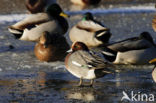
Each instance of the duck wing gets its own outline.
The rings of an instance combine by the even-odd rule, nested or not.
[[[9,29],[22,30],[24,30],[26,28],[35,27],[35,25],[38,25],[42,23],[46,22],[50,20],[50,16],[49,18],[48,14],[44,13],[39,13],[35,14],[31,14],[31,15],[27,17],[23,20],[9,27]]]
[[[88,21],[81,21],[75,26],[79,29],[84,30],[90,32],[95,32],[100,30],[107,29],[107,28],[101,25],[100,24],[90,20]]]
[[[76,52],[77,58],[78,56],[77,60],[71,62],[74,64],[78,66],[83,67],[90,69],[103,69],[109,66],[110,67],[112,67],[112,65],[105,60],[105,59],[100,56],[99,55],[99,54],[92,53],[80,50]]]
[[[142,39],[135,37],[133,38],[132,38],[121,41],[111,44],[110,43],[107,47],[110,49],[119,52],[117,51],[121,52],[124,52],[132,50],[137,50],[146,49],[152,46],[152,42],[151,44],[148,40]]]

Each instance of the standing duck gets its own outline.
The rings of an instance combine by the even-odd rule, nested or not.
[[[54,36],[54,33],[52,37],[49,32],[45,31],[46,32],[43,32],[38,42],[35,46],[34,51],[35,55],[40,61],[44,61],[48,62],[53,61],[64,60],[65,55],[66,57],[66,52],[69,48],[69,46],[65,38],[64,37],[59,35],[60,34],[55,34]]]
[[[156,45],[155,45],[151,36],[148,32],[145,32],[141,33],[139,37],[135,37],[131,38],[121,41],[111,44],[108,45],[107,48],[112,51],[108,51],[110,52],[116,56],[112,62],[115,64],[148,64],[149,60],[153,59],[152,58],[156,57]],[[107,52],[103,51],[103,54],[105,55],[109,54]],[[108,58],[112,58],[110,57],[112,56],[108,57]]]
[[[31,13],[35,13],[44,12],[46,7],[50,6],[49,5],[49,4],[53,4],[56,3],[56,0],[26,0],[25,3],[26,7],[29,11]]]
[[[102,77],[106,75],[107,74],[113,73],[114,71],[115,70],[111,70],[108,66],[112,66],[112,65],[108,63],[102,58],[100,56],[90,52],[88,48],[84,43],[80,42],[77,42],[72,45],[71,52],[66,56],[65,60],[65,64],[66,68],[70,73],[79,78],[80,78],[79,86],[82,86],[83,79],[87,79],[91,80],[90,85],[91,86],[93,85],[93,81],[94,79]]]
[[[92,14],[88,12],[89,13],[86,13],[81,21],[76,24],[76,25],[72,27],[69,33],[69,36],[72,42],[76,42],[79,41],[84,43],[89,47],[93,47],[108,43],[109,40],[111,36],[110,30],[104,26],[99,22],[93,19],[93,18]]]
[[[71,0],[72,3],[78,5],[83,6],[94,5],[98,4],[101,0]]]
[[[46,12],[42,13],[33,14],[29,16],[23,20],[9,27],[8,29],[16,38],[20,40],[31,41],[35,41],[35,42],[39,40],[39,38],[44,31],[48,31],[51,35],[52,34],[56,32],[59,34],[65,34],[67,32],[68,28],[68,23],[64,17],[67,17],[67,15],[63,13],[63,12],[59,5],[57,4],[53,4],[48,7]]]

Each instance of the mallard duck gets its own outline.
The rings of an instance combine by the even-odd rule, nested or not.
[[[89,13],[86,13],[81,21],[76,24],[76,25],[72,27],[69,33],[69,36],[72,42],[74,42],[79,41],[84,43],[89,47],[93,47],[108,43],[109,40],[111,36],[110,30],[103,25],[99,22],[93,19],[93,18],[92,14],[88,12]]]
[[[35,13],[44,12],[46,7],[50,5],[49,4],[57,3],[56,2],[56,0],[26,0],[25,3],[26,7],[29,11],[31,13]]]
[[[53,4],[48,7],[46,12],[45,13],[41,13],[33,14],[29,16],[23,20],[9,27],[8,29],[16,38],[20,40],[31,41],[38,41],[39,38],[44,31],[48,31],[52,36],[53,33],[64,34],[67,32],[68,28],[68,23],[62,16],[68,17],[67,16],[67,15],[63,13],[63,12],[59,5],[57,4]]]
[[[83,80],[83,79],[87,79],[91,80],[90,85],[88,86],[92,86],[93,84],[93,80],[97,78],[99,78],[105,76],[105,75],[110,73],[114,73],[114,70],[110,69],[109,67],[113,66],[112,65],[108,63],[101,57],[100,56],[90,52],[88,48],[84,43],[80,42],[77,42],[73,44],[69,54],[66,56],[65,60],[65,64],[66,68],[70,73],[79,78],[80,78],[79,86],[82,86]]]
[[[83,6],[94,5],[98,4],[101,0],[72,0],[70,1],[74,4]]]
[[[110,59],[112,57],[114,58],[111,61],[115,64],[148,64],[149,60],[150,60],[155,57],[156,57],[156,45],[155,45],[151,36],[148,32],[145,32],[141,33],[139,37],[135,37],[131,38],[121,41],[107,45],[107,48],[112,51],[103,51],[104,56]],[[112,55],[109,56],[106,54],[110,53],[114,54],[114,56]]]
[[[40,61],[44,61],[48,62],[53,61],[63,60],[66,54],[66,52],[69,48],[69,46],[65,38],[64,37],[57,34],[54,35],[54,33],[52,37],[49,33],[50,32],[44,31],[46,32],[43,32],[38,42],[35,46],[34,51],[35,55]]]
[[[156,81],[156,58],[153,59],[149,61],[150,64],[154,64],[155,65],[152,71],[152,77],[155,83]]]

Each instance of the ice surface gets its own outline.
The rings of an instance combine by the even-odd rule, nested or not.
[[[49,62],[42,62],[36,59],[33,51],[35,43],[17,40],[8,32],[7,27],[25,18],[29,14],[17,14],[6,14],[0,15],[0,92],[0,103],[9,102],[13,103],[18,102],[28,103],[34,102],[38,103],[39,102],[43,103],[54,102],[60,103],[65,102],[87,102],[89,101],[97,103],[98,102],[102,103],[103,101],[108,102],[115,103],[120,102],[122,95],[122,90],[129,92],[132,90],[136,92],[140,91],[144,93],[155,93],[156,89],[151,77],[151,72],[153,68],[153,65],[139,66],[127,65],[129,66],[118,66],[117,69],[120,73],[113,75],[112,74],[108,75],[103,78],[97,80],[93,88],[79,88],[72,86],[78,84],[78,79],[76,78],[66,71],[63,61]],[[147,31],[151,33],[154,39],[156,38],[155,32],[152,30],[151,22],[155,14],[154,4],[131,6],[127,7],[126,5],[122,6],[115,6],[113,5],[103,9],[100,7],[92,10],[86,9],[82,11],[65,11],[72,15],[68,20],[71,28],[77,21],[81,19],[83,13],[89,11],[95,14],[95,18],[103,23],[108,27],[109,27],[112,33],[111,41],[116,41],[125,39],[125,38],[137,36],[143,31]],[[69,43],[68,33],[65,36]],[[10,48],[11,45],[15,48]],[[88,81],[84,83],[89,83]]]

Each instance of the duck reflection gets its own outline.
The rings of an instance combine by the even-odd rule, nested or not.
[[[72,90],[70,90],[67,92],[65,93],[67,93],[66,96],[67,99],[74,99],[81,100],[89,102],[97,100],[96,99],[96,94],[93,88],[89,88],[85,87],[83,88],[72,88]]]

